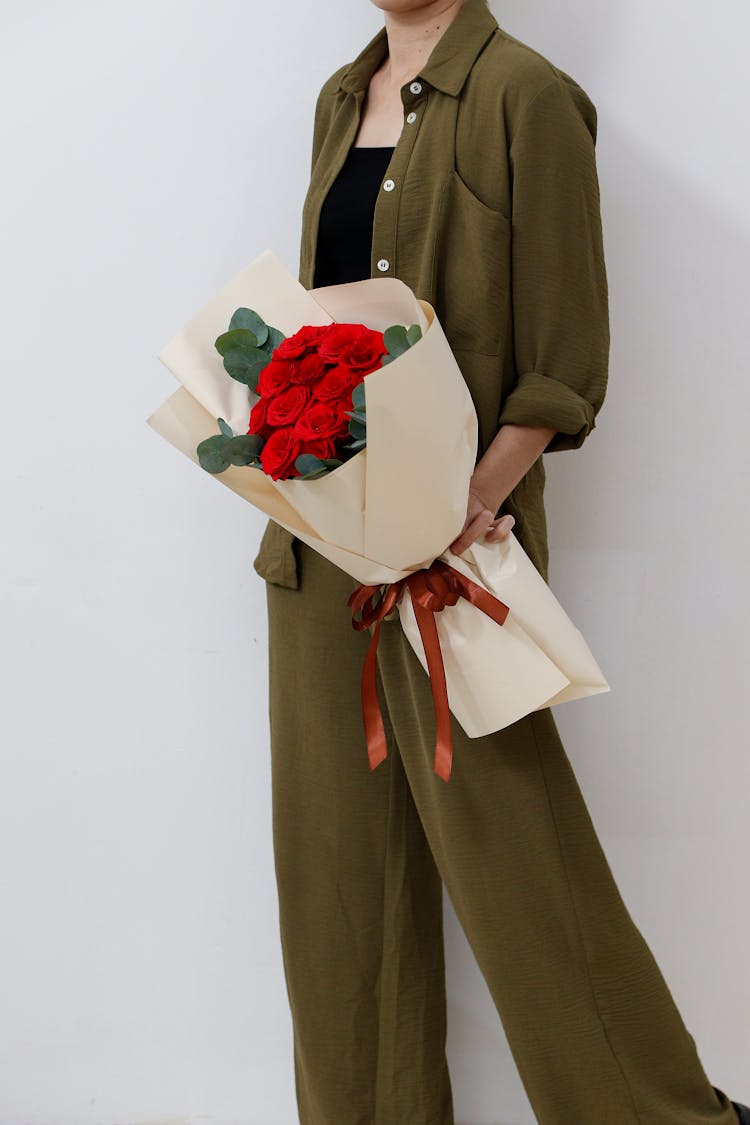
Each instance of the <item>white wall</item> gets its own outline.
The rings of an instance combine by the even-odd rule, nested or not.
[[[193,467],[147,427],[144,419],[175,387],[155,355],[202,302],[268,245],[295,271],[315,95],[323,79],[374,35],[383,15],[366,0],[284,5],[164,0],[30,5],[4,0],[0,44],[4,444],[2,576],[3,777],[0,794],[2,1020],[0,1033],[0,1125],[291,1125],[295,1120],[290,1024],[281,965],[270,832],[264,586],[250,566],[265,519]],[[742,0],[724,0],[710,11],[683,2],[494,0],[500,25],[545,53],[587,87],[600,112],[599,160],[611,294],[613,343],[610,391],[594,435],[578,454],[547,456],[552,586],[590,643],[612,685],[612,693],[555,709],[558,722],[624,896],[662,966],[712,1079],[732,1096],[750,1101],[747,861],[748,851],[747,654],[748,458],[747,267],[750,224],[744,68],[750,18]],[[525,1125],[533,1120],[495,1012],[447,901],[451,1068],[460,1125]]]

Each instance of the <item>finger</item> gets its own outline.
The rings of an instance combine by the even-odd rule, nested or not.
[[[480,514],[472,519],[472,521],[465,527],[460,535],[450,546],[450,550],[455,554],[459,555],[463,553],[471,543],[475,541],[482,532],[486,522]]]
[[[470,525],[471,524],[468,515],[463,529],[458,537],[449,545],[449,549],[454,553],[460,553],[461,549],[463,549],[461,545],[464,541],[464,538]]]
[[[482,534],[488,523],[492,519],[493,513],[488,509],[484,509],[475,515],[456,540],[450,546],[450,550],[455,554],[459,555]]]
[[[505,515],[493,521],[491,526],[487,530],[485,538],[493,542],[501,541],[507,537],[515,524],[515,520],[513,516],[509,515]]]

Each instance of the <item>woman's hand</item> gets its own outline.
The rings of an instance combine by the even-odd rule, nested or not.
[[[486,542],[496,542],[506,538],[515,523],[514,516],[507,514],[495,519],[495,514],[505,500],[544,451],[557,431],[553,427],[507,424],[501,426],[490,445],[476,466],[470,482],[467,515],[463,530],[448,548],[458,556],[483,534]]]
[[[486,542],[496,542],[505,539],[515,524],[513,515],[506,514],[496,519],[494,515],[495,511],[474,485],[470,484],[466,519],[464,527],[458,537],[449,545],[449,549],[458,556],[483,534]]]

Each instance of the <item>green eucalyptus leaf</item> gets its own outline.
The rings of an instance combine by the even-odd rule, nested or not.
[[[321,461],[325,465],[330,469],[336,468],[340,466],[344,463],[342,460],[335,458],[325,458]]]
[[[272,327],[268,327],[268,335],[266,339],[262,344],[263,350],[267,352],[270,357],[274,351],[286,338],[280,330]]]
[[[304,480],[312,480],[317,479],[328,474],[329,470],[325,466],[321,464],[321,467],[317,470],[312,470],[308,472],[300,472],[298,476],[293,479]]]
[[[269,356],[264,350],[251,347],[239,347],[229,350],[223,357],[224,367],[228,374],[238,382],[245,384],[255,391],[260,373],[269,362]]]
[[[246,307],[240,307],[236,309],[231,318],[228,331],[232,331],[236,329],[243,328],[252,330],[257,314],[252,310]]]
[[[366,401],[364,380],[353,387],[352,398],[353,405],[356,410],[364,413],[366,409]]]
[[[367,421],[366,414],[356,411],[345,411],[344,414],[354,421],[359,422],[364,426]]]
[[[422,337],[422,331],[419,324],[415,324],[410,326],[407,332],[407,339],[410,347],[418,342]]]
[[[258,341],[255,333],[248,329],[243,328],[239,328],[227,332],[219,336],[215,342],[215,349],[224,357],[230,350],[243,347],[254,348],[258,347]]]
[[[257,346],[262,346],[267,338],[269,330],[267,326],[260,315],[253,310],[246,308],[240,308],[236,310],[231,319],[229,327],[230,332],[236,329],[246,329],[251,331],[257,337]]]
[[[358,450],[364,448],[366,445],[366,438],[362,437],[355,440],[349,443],[344,446],[345,449],[354,450]]]
[[[306,475],[312,472],[317,472],[325,468],[324,461],[312,454],[306,453],[298,456],[295,460],[295,466],[301,474]]]
[[[233,431],[231,427],[223,418],[218,418],[218,424],[222,434],[229,438],[233,438]]]
[[[217,474],[226,470],[231,463],[226,451],[228,442],[224,434],[220,433],[212,436],[199,443],[196,449],[201,467],[209,473]]]
[[[257,461],[261,450],[265,442],[262,436],[258,434],[235,435],[227,444],[226,455],[232,464],[238,466],[245,466]]]
[[[407,350],[409,345],[406,328],[402,325],[393,325],[385,330],[384,335],[384,343],[389,353],[393,358],[397,357]]]
[[[356,439],[364,439],[366,436],[366,427],[361,422],[356,419],[350,419],[348,430],[351,436]]]

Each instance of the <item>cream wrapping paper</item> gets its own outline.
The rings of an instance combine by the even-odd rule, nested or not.
[[[473,542],[459,557],[448,549],[440,556],[443,561],[489,591],[511,609],[502,627],[463,598],[434,615],[444,663],[449,707],[468,736],[474,738],[499,730],[534,710],[610,690],[584,639],[512,532],[500,543]],[[408,587],[397,604],[401,626],[426,671],[427,663]]]
[[[393,583],[441,558],[509,605],[510,613],[501,627],[465,599],[435,614],[445,668],[449,707],[470,738],[493,732],[542,707],[610,690],[587,644],[512,533],[501,543],[474,542],[460,557],[446,549],[464,527],[469,484],[477,457],[477,419],[471,396],[432,306],[421,300],[398,278],[378,278],[306,291],[271,250],[267,250],[210,300],[158,355],[181,385],[146,421],[156,432],[198,464],[197,444],[218,432],[217,418],[223,417],[236,433],[246,434],[250,410],[258,395],[229,376],[214,345],[238,307],[252,308],[287,337],[304,325],[356,322],[381,331],[393,324],[420,324],[423,338],[394,361],[364,378],[368,446],[337,469],[315,480],[274,480],[256,467],[232,466],[214,477],[359,581],[371,585]],[[408,589],[397,604],[404,633],[426,669],[426,661]]]
[[[397,360],[366,376],[367,447],[332,473],[313,481],[274,480],[258,469],[235,465],[215,477],[363,583],[392,582],[430,564],[464,527],[468,486],[476,459],[477,421],[471,397],[433,309],[398,279],[375,279],[306,291],[272,251],[266,250],[214,297],[158,355],[183,386],[147,419],[153,428],[198,464],[198,442],[218,432],[217,417],[223,417],[236,433],[246,433],[250,409],[258,397],[227,374],[214,344],[238,307],[250,307],[288,336],[304,324],[316,325],[352,321],[381,331],[393,324],[419,324],[424,337]]]

